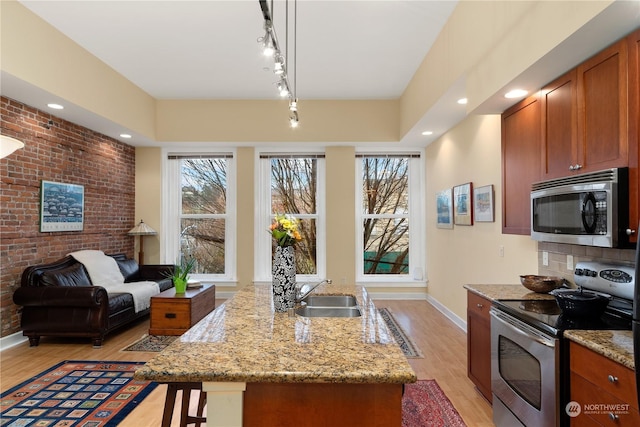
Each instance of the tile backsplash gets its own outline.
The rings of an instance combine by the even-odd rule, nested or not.
[[[547,275],[563,277],[569,281],[574,287],[573,272],[574,268],[569,269],[568,260],[573,259],[573,266],[580,261],[594,261],[609,262],[617,264],[634,265],[635,249],[614,249],[564,244],[544,242],[538,242],[538,270],[540,275]],[[543,265],[543,254],[545,251],[548,256],[548,266]]]

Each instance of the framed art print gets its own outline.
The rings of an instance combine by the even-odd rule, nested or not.
[[[436,194],[437,222],[437,227],[440,228],[450,229],[453,228],[452,201],[452,193],[451,189],[446,189],[441,191]]]
[[[470,182],[453,187],[453,200],[454,224],[459,225],[473,225],[472,195],[472,184]]]
[[[473,201],[474,211],[474,218],[476,222],[494,222],[494,198],[493,185],[488,185],[486,186],[478,187],[474,189],[474,197]]]
[[[82,231],[84,222],[84,186],[80,185],[61,183],[42,180],[41,186],[40,232],[46,232],[69,231]]]

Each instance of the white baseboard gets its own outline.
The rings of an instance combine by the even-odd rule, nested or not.
[[[0,338],[0,352],[13,347],[22,343],[28,341],[28,338],[22,335],[22,332],[16,332],[14,334]]]
[[[466,321],[458,316],[437,300],[429,295],[427,295],[427,301],[432,305],[446,317],[466,333],[467,331],[467,325]]]

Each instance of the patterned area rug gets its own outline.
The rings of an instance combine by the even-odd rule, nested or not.
[[[0,425],[6,426],[95,427],[114,427],[127,415],[156,387],[157,383],[134,380],[133,373],[145,362],[99,361],[64,361],[16,386],[0,395]]]
[[[412,384],[406,384],[402,401],[402,427],[467,427],[455,408],[439,386],[435,380],[420,380]]]
[[[178,336],[165,336],[145,335],[132,344],[121,350],[124,351],[154,352],[160,352],[178,338]]]
[[[413,342],[399,324],[389,309],[385,308],[379,308],[378,310],[382,318],[384,319],[396,341],[399,345],[407,358],[420,358],[424,357],[417,346]]]

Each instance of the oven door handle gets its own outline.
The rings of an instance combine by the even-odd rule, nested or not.
[[[525,337],[538,343],[551,348],[555,348],[556,345],[555,340],[551,340],[545,335],[533,328],[520,321],[502,313],[492,308],[490,310],[490,315],[505,326]]]

